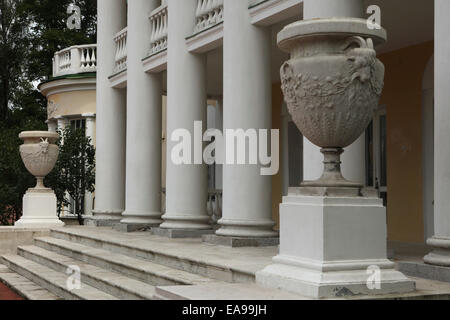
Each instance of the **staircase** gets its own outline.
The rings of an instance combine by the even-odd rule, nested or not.
[[[229,279],[233,278],[233,270],[221,270],[219,266],[211,274],[211,268],[200,264],[194,257],[190,260],[165,252],[163,239],[156,239],[154,249],[151,243],[144,243],[145,236],[142,232],[134,241],[132,235],[127,235],[127,239],[117,239],[112,232],[101,232],[111,228],[62,228],[52,230],[49,237],[34,238],[34,245],[18,247],[17,254],[8,254],[0,257],[0,280],[26,299],[35,300],[108,300],[123,299],[128,300],[165,299],[163,286],[178,286],[216,284],[223,283],[224,276]],[[74,289],[67,282],[72,273],[67,270],[79,270],[81,284]],[[253,275],[242,274],[237,280],[252,280]]]

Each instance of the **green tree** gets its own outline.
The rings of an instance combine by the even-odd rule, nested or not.
[[[86,137],[83,129],[73,129],[69,127],[60,132],[60,138],[57,143],[60,149],[59,156],[54,169],[45,180],[46,185],[54,190],[58,201],[58,217],[63,207],[68,207],[72,214],[76,215],[81,226],[82,225],[84,210],[84,201],[86,192],[94,192],[95,176],[95,149],[92,145],[91,137]]]
[[[52,60],[54,53],[65,48],[75,45],[96,43],[97,5],[97,0],[24,0],[23,10],[32,22],[30,26],[33,37],[32,43],[33,49],[29,55],[29,65],[28,72],[33,81],[43,80],[44,77],[50,78],[52,74]],[[76,29],[70,30],[66,25],[69,15],[66,10],[70,4],[74,4],[80,7],[81,13],[81,29]]]
[[[4,122],[7,120],[10,114],[10,107],[19,96],[22,91],[29,90],[31,86],[26,77],[27,68],[25,62],[31,46],[31,41],[32,37],[28,26],[30,22],[28,17],[25,13],[23,0],[0,0],[0,96],[0,120]]]

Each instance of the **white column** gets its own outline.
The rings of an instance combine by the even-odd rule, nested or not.
[[[64,117],[60,116],[59,116],[55,118],[56,120],[56,125],[57,129],[60,133],[62,135],[68,124],[68,119]],[[70,207],[63,206],[61,216],[64,216],[66,212],[66,211],[70,211],[69,208]],[[70,199],[70,195],[67,193],[66,192],[66,197]],[[62,137],[61,140],[62,144],[64,141],[64,140]]]
[[[364,13],[364,2],[360,0],[340,0],[338,1],[334,0],[304,0],[304,20],[318,18],[343,17],[362,17]]]
[[[94,146],[95,144],[95,123],[96,115],[93,113],[85,113],[87,114],[82,114],[83,119],[84,118],[86,122],[86,126],[85,131],[86,137],[90,137],[91,138],[91,142]]]
[[[207,166],[203,164],[199,165],[176,165],[171,158],[172,148],[180,143],[172,141],[171,137],[174,130],[185,129],[189,131],[193,141],[194,137],[194,121],[202,121],[204,131],[206,127],[206,56],[192,54],[187,51],[185,37],[193,33],[195,22],[195,14],[197,6],[197,0],[185,0],[181,1],[168,1],[169,16],[168,27],[168,54],[167,89],[168,93],[167,108],[167,146],[166,201],[166,213],[163,217],[164,222],[160,227],[166,229],[180,229],[197,230],[210,229],[209,218],[206,213],[207,191]],[[192,143],[192,156],[194,155]]]
[[[117,220],[121,218],[125,203],[125,149],[126,141],[125,137],[126,121],[126,93],[122,90],[111,88],[111,84],[108,78],[113,72],[116,47],[112,37],[126,26],[126,1],[120,0],[98,0],[98,18],[97,31],[98,47],[97,52],[98,56],[97,63],[97,99],[96,110],[97,114],[96,135],[97,146],[96,151],[96,197],[94,215],[101,218]]]
[[[149,21],[148,14],[160,4],[158,0],[133,0],[128,3],[128,34],[127,45],[128,49],[127,70],[127,136],[126,159],[126,206],[121,223],[134,224],[158,225],[162,222],[161,217],[161,143],[162,121],[162,81],[161,74],[147,74],[143,71],[142,59],[146,54],[150,44]]]
[[[433,237],[427,241],[427,244],[434,247],[434,251],[426,256],[424,260],[426,263],[450,267],[450,164],[450,150],[448,147],[448,138],[450,134],[450,63],[449,59],[450,53],[450,41],[448,35],[450,28],[450,21],[447,16],[450,11],[450,2],[446,0],[435,0],[435,78],[434,133],[435,154],[434,157],[434,219],[435,233]]]
[[[362,0],[316,0],[314,1],[304,1],[304,20],[317,18],[340,17],[363,17],[364,13],[364,7]],[[365,148],[365,133],[357,141],[350,146],[346,148],[342,156],[342,172],[344,177],[348,180],[366,185]],[[306,138],[304,138],[303,161],[304,165],[303,169],[305,182],[306,181],[319,179],[323,171],[323,156],[320,152],[320,148],[314,145]]]
[[[216,115],[216,129],[219,129],[222,133],[223,131],[223,98],[219,98],[217,101],[217,107],[216,105],[217,110]],[[216,183],[215,188],[219,190],[223,189],[223,165],[221,164],[216,163],[215,168],[215,177]]]
[[[224,44],[223,48],[224,62],[224,82],[223,86],[224,106],[224,130],[231,129],[271,129],[271,114],[272,108],[271,89],[271,36],[270,29],[256,27],[251,24],[247,1],[224,0]],[[222,226],[215,234],[222,236],[251,237],[269,237],[278,235],[273,229],[271,198],[272,187],[271,182],[272,176],[261,176],[259,165],[230,165],[226,164],[223,168],[223,217],[218,223]]]
[[[93,113],[88,113],[86,114],[82,114],[82,116],[85,120],[86,122],[85,133],[86,137],[90,137],[91,139],[91,144],[94,145],[95,137],[95,119],[96,115]],[[89,192],[85,192],[85,199],[84,204],[85,208],[85,212],[84,212],[86,216],[92,216],[92,215],[93,193]]]
[[[68,125],[68,122],[67,118],[60,116],[58,117],[56,117],[57,123],[57,130],[61,131],[65,130],[67,125]]]
[[[56,132],[57,130],[57,122],[52,120],[48,120],[47,123],[48,127],[48,131],[52,132]]]

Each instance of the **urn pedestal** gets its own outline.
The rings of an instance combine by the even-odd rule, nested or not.
[[[324,298],[360,295],[373,295],[410,292],[415,290],[415,283],[394,269],[394,263],[387,259],[387,239],[386,210],[376,191],[345,179],[342,174],[340,157],[344,148],[355,142],[369,124],[378,105],[384,83],[384,66],[376,57],[374,46],[385,41],[386,33],[384,29],[368,30],[366,20],[350,18],[332,18],[299,21],[285,27],[278,35],[278,46],[291,54],[291,59],[281,67],[282,87],[288,109],[295,123],[304,136],[321,149],[324,156],[324,171],[322,177],[316,181],[305,181],[297,188],[291,188],[280,206],[280,249],[272,264],[256,274],[257,283],[263,286],[286,290],[313,298]]]
[[[27,170],[36,177],[37,183],[35,187],[28,189],[23,198],[23,213],[21,219],[15,223],[15,227],[30,228],[39,228],[60,227],[65,224],[57,218],[57,200],[53,190],[45,187],[43,181],[46,175],[48,175],[55,166],[58,156],[59,151],[55,143],[58,138],[58,133],[39,131],[33,131],[31,132],[23,132],[18,136],[25,142],[20,147],[20,154]]]
[[[363,196],[352,196],[341,190],[334,192],[329,188],[290,188],[288,196],[284,197],[280,209],[280,245],[279,254],[273,258],[273,263],[255,275],[259,284],[267,287],[285,290],[313,298],[329,298],[359,295],[375,295],[410,292],[415,290],[415,283],[396,270],[393,263],[387,259],[387,242],[386,211],[381,200],[373,190],[362,189]]]

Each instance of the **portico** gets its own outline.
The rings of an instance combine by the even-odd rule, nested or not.
[[[224,238],[276,238],[279,232],[273,228],[278,222],[278,211],[271,208],[279,205],[283,187],[296,186],[301,181],[293,181],[295,164],[282,159],[284,166],[277,177],[260,176],[260,165],[223,165],[223,169],[213,171],[223,180],[222,189],[221,217],[215,226],[209,213],[208,172],[213,172],[205,165],[173,164],[170,153],[177,142],[171,138],[173,131],[182,128],[194,134],[194,121],[202,121],[208,129],[208,100],[217,103],[221,129],[277,129],[281,120],[282,102],[277,96],[280,65],[290,57],[276,48],[276,35],[285,26],[297,20],[316,18],[344,17],[365,18],[368,2],[360,0],[333,1],[329,0],[304,1],[282,0],[256,1],[214,0],[164,1],[132,1],[126,6],[119,0],[100,0],[97,84],[97,177],[95,218],[127,225],[155,226],[169,234],[178,232],[189,236],[213,233]],[[406,211],[398,213],[393,208],[399,208],[401,190],[393,189],[391,194],[384,176],[392,177],[402,170],[400,159],[412,149],[421,154],[422,146],[408,145],[404,132],[390,119],[383,132],[382,122],[375,123],[353,144],[347,148],[342,159],[342,172],[347,179],[377,187],[386,199],[388,222],[387,237],[400,242],[423,242],[424,234],[400,231],[392,224],[401,219],[423,231],[422,213],[408,217]],[[447,25],[437,16],[434,34],[422,32],[417,40],[401,37],[402,23],[393,17],[400,12],[398,7],[381,0],[375,1],[382,11],[382,25],[387,29],[388,45],[381,49],[380,61],[390,61],[390,54],[402,59],[405,55],[399,50],[406,48],[416,56],[427,50],[431,40],[435,39],[435,60],[443,59],[447,51],[446,39],[438,38]],[[428,243],[439,248],[432,256],[437,259],[426,258],[427,263],[441,265],[447,249],[445,227],[450,219],[441,210],[436,213],[446,195],[445,167],[445,154],[440,151],[434,154],[435,170],[434,176],[435,190],[444,190],[442,196],[436,195],[434,210],[436,236]],[[435,86],[435,125],[435,150],[439,148],[447,131],[444,92],[448,68],[434,75],[441,86]],[[322,171],[322,154],[308,139],[302,138],[302,175],[304,180],[315,180]],[[283,121],[281,145],[291,148],[290,140],[301,133],[286,128],[288,121]],[[388,115],[395,107],[396,100],[384,95],[381,100]],[[166,127],[162,125],[163,109],[162,95],[167,95]],[[165,186],[165,210],[161,209],[161,188]],[[391,158],[383,159],[381,152],[387,148]],[[422,197],[421,190],[415,191],[409,197]],[[387,70],[388,93],[392,81]],[[213,206],[219,206],[219,197],[214,197]],[[426,5],[418,1],[410,6]],[[281,150],[286,158],[291,153]],[[420,168],[422,163],[416,163],[414,168]],[[413,47],[422,45],[425,49]],[[165,155],[162,146],[165,142]]]

